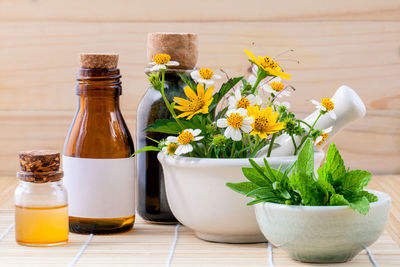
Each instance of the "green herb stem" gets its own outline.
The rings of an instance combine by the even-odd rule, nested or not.
[[[298,151],[302,146],[307,139],[309,137],[317,122],[320,118],[322,115],[321,111],[318,116],[309,130],[307,134],[308,135],[305,135],[302,139],[300,144],[297,148],[297,150],[295,147],[295,152],[296,150]]]
[[[275,132],[272,136],[269,146],[268,150],[267,157],[270,157],[272,151],[273,145],[277,135],[276,134]]]
[[[173,117],[176,121],[179,126],[180,126],[183,131],[185,128],[181,122],[180,122],[178,118],[176,118],[176,114],[171,106],[171,105],[168,100],[165,94],[164,83],[165,85],[165,69],[161,69],[162,77],[161,86],[161,90],[160,90],[165,103],[167,107],[167,108]]]

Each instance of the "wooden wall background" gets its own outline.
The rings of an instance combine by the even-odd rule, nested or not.
[[[140,1],[118,0],[108,1],[0,0],[0,175],[13,175],[18,168],[17,151],[28,149],[62,149],[63,141],[75,111],[77,101],[74,91],[78,52],[119,52],[123,81],[122,109],[132,133],[135,133],[135,110],[147,87],[146,77],[142,71],[146,63],[146,32],[158,31],[179,32],[195,32],[199,33],[200,53],[198,66],[206,66],[216,69],[223,68],[231,77],[248,71],[248,64],[243,49],[248,48],[256,53],[274,55],[287,49],[296,49],[291,57],[301,61],[300,65],[289,61],[285,64],[287,71],[293,74],[292,84],[298,89],[291,99],[293,110],[302,115],[311,112],[314,107],[306,100],[331,96],[340,85],[345,84],[355,88],[366,104],[368,112],[367,117],[353,124],[335,138],[335,142],[343,152],[345,160],[352,168],[365,168],[377,173],[400,173],[400,0],[338,0],[334,1],[304,0],[259,1],[209,0],[196,1],[182,0],[164,1],[158,0]]]

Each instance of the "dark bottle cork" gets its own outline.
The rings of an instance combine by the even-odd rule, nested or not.
[[[63,172],[60,169],[60,153],[55,151],[43,150],[36,151],[24,151],[19,153],[19,156],[21,171],[17,173],[17,177],[24,181],[30,182],[41,183],[56,181],[60,180],[63,176]]]
[[[168,68],[177,69],[193,69],[196,65],[198,58],[198,38],[197,34],[193,33],[177,33],[157,32],[152,33],[148,33],[147,44],[147,53],[148,61],[152,63],[154,55],[161,53],[165,53],[170,55],[172,61],[178,61],[180,66],[171,66]]]

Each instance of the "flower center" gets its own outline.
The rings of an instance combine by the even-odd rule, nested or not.
[[[178,139],[177,141],[181,144],[183,145],[187,145],[188,144],[194,140],[194,137],[192,133],[188,131],[184,131],[179,134]]]
[[[232,113],[227,119],[227,121],[228,125],[235,129],[241,129],[239,128],[243,125],[242,124],[244,117],[242,116],[238,113]]]
[[[157,64],[159,65],[163,65],[167,63],[171,60],[171,56],[167,54],[163,53],[159,54],[157,54],[153,57],[153,61]]]
[[[278,62],[276,62],[269,57],[270,56],[267,56],[263,57],[260,61],[261,65],[264,69],[269,68],[273,69],[278,67]]]
[[[322,98],[321,103],[321,105],[327,109],[329,111],[333,110],[334,108],[334,104],[331,100],[330,98]]]
[[[282,82],[278,82],[274,81],[269,84],[274,91],[279,92],[283,90],[284,88],[284,84]]]
[[[329,135],[328,133],[323,133],[321,134],[322,140],[316,144],[318,145],[316,146],[320,146],[323,145],[326,141]]]
[[[173,155],[174,155],[176,150],[178,147],[179,146],[175,143],[170,143],[167,148],[167,150],[168,154]]]
[[[197,97],[192,99],[191,98],[190,104],[189,102],[188,107],[190,111],[197,111],[202,108],[205,104],[205,103],[204,99],[200,98],[201,97]]]
[[[201,78],[208,80],[212,78],[213,74],[213,71],[211,69],[207,68],[201,68],[199,71],[199,76],[200,74]]]
[[[267,129],[268,125],[268,118],[265,116],[259,116],[255,118],[254,124],[254,128],[256,131],[263,132]]]
[[[246,108],[250,105],[250,101],[247,98],[243,97],[237,102],[237,108],[241,108],[248,109]]]

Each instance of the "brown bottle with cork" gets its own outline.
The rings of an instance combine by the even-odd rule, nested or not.
[[[184,75],[187,79],[191,79],[190,74],[197,62],[198,54],[198,45],[197,34],[189,33],[149,33],[147,43],[147,56],[149,62],[153,61],[154,54],[165,53],[171,55],[171,60],[179,62],[179,66],[167,69],[165,75],[165,93],[170,102],[173,102],[173,97],[185,97],[183,88],[187,85],[181,80],[180,75]],[[167,201],[162,167],[157,158],[157,152],[151,151],[139,153],[137,157],[138,183],[138,212],[142,218],[150,222],[168,223],[177,222],[171,211]],[[146,137],[146,136],[156,140],[160,140],[168,135],[151,132],[146,132],[143,130],[158,119],[167,119],[171,116],[165,105],[160,92],[150,87],[140,102],[137,112],[137,141],[138,149],[151,145],[156,144]],[[149,75],[150,69],[146,67],[145,72]]]
[[[120,71],[117,67],[118,59],[118,54],[96,54],[86,53],[80,55],[80,68],[78,72],[76,92],[79,99],[77,111],[64,144],[63,166],[65,175],[64,182],[68,192],[69,204],[69,221],[70,231],[80,233],[110,233],[126,231],[132,228],[135,219],[134,176],[134,159],[130,157],[134,152],[134,146],[131,136],[121,113],[119,105],[119,97],[121,93]]]

